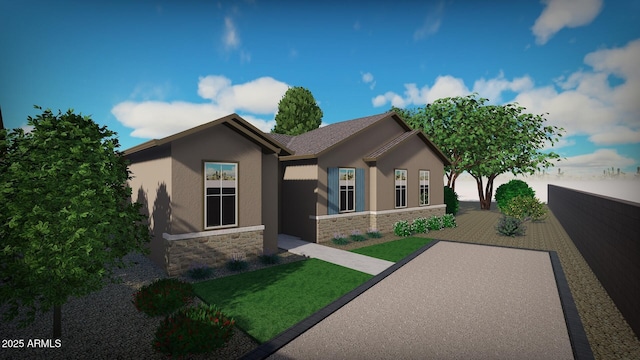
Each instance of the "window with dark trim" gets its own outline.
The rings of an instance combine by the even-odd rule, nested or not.
[[[238,163],[204,162],[204,193],[205,197],[204,208],[204,213],[205,229],[211,229],[221,227],[237,226],[237,203],[238,199],[237,194],[237,173]]]
[[[407,170],[395,169],[395,208],[402,208],[407,206]]]
[[[350,212],[355,211],[355,168],[339,168],[339,212]]]
[[[427,170],[420,170],[419,173],[419,204],[422,206],[429,205],[429,178],[430,172]]]

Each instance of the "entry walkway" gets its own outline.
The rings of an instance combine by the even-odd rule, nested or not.
[[[388,261],[329,247],[314,243],[307,242],[293,236],[284,234],[278,234],[278,247],[295,254],[315,258],[359,271],[373,275],[377,275],[395,263]]]

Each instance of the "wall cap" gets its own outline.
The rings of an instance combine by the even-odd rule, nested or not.
[[[353,212],[337,214],[325,215],[310,215],[308,219],[315,220],[323,220],[341,218],[360,216],[375,215],[380,215],[387,214],[408,212],[413,211],[428,210],[435,209],[446,208],[446,204],[439,205],[431,205],[415,207],[386,210],[376,211],[371,211]]]
[[[260,231],[265,229],[265,225],[256,225],[258,226],[241,227],[206,231],[202,232],[198,232],[179,234],[171,235],[173,234],[163,233],[162,236],[163,238],[170,241],[173,240],[180,240],[198,238],[212,236],[231,234],[248,232],[255,231]]]

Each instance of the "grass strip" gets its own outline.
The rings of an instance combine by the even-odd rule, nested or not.
[[[352,252],[368,256],[393,262],[397,262],[421,248],[433,240],[432,239],[416,237],[410,237],[402,239],[351,250]]]
[[[261,343],[265,342],[304,319],[373,277],[374,276],[316,259],[309,259],[227,277],[202,282],[194,284],[196,294],[207,303],[219,306],[224,314],[235,319],[238,326]]]

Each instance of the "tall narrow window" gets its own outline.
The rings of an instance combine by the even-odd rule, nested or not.
[[[204,214],[205,228],[213,228],[237,225],[237,164],[231,163],[205,162],[204,166],[205,182],[204,180],[205,200],[205,209]]]
[[[419,175],[419,193],[420,199],[419,204],[422,206],[429,205],[429,176],[430,172],[427,170],[420,170]]]
[[[398,208],[407,207],[407,170],[395,169],[395,207]]]
[[[351,168],[339,168],[339,188],[340,186],[339,195],[339,208],[340,212],[348,212],[355,211],[355,169]]]

